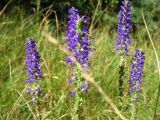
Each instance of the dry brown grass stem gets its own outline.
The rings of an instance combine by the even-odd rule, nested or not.
[[[0,16],[3,14],[7,7],[13,0],[10,0],[3,8],[0,12]]]

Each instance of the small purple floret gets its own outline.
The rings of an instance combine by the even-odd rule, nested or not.
[[[70,90],[70,95],[71,97],[74,96],[77,90],[77,88],[74,88],[71,92]]]
[[[90,83],[85,81],[84,81],[81,86],[82,93],[83,92],[89,93],[87,92],[89,92],[88,89],[90,87]]]
[[[69,84],[74,83],[72,82],[76,80],[76,76],[72,76],[68,81]]]

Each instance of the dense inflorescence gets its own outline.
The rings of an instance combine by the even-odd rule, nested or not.
[[[130,77],[130,82],[129,80],[130,87],[129,94],[138,94],[136,93],[140,92],[141,88],[142,80],[143,82],[142,78],[143,70],[144,66],[145,54],[143,51],[137,50],[136,51],[136,52],[133,56],[131,66],[132,69]],[[137,97],[139,96],[134,96]],[[136,99],[135,97],[134,99]]]
[[[36,43],[35,43],[34,39],[29,39],[31,40],[26,40],[26,61],[28,74],[28,78],[27,78],[26,82],[30,84],[29,88],[28,89],[28,94],[29,92],[32,96],[32,102],[35,103],[38,96],[41,96],[41,89],[39,85],[38,84],[38,79],[42,78],[43,75],[42,74],[40,69],[40,65],[39,64],[41,60],[38,52]]]
[[[116,51],[117,49],[119,53],[126,55],[128,55],[129,49],[130,48],[128,48],[131,43],[132,40],[131,39],[129,33],[130,35],[131,27],[131,5],[129,0],[122,0],[122,3],[120,11],[120,16],[118,26],[118,38],[116,42],[116,47],[115,45]]]
[[[87,21],[85,17],[84,16],[80,16],[79,11],[73,7],[69,9],[69,14],[68,19],[66,35],[67,34],[66,40],[68,48],[68,50],[72,52],[77,61],[84,67],[90,67],[90,63],[89,56],[91,49],[91,43],[88,35],[89,33],[86,27]],[[70,58],[70,56],[69,55],[66,59],[66,61],[69,65],[74,67],[75,65],[75,64]],[[73,73],[73,76],[69,81],[70,84],[78,79],[76,73]],[[84,87],[84,83],[82,83],[82,87],[83,89],[80,91],[87,91],[86,89],[89,87],[89,84],[86,84],[86,81],[85,83],[86,85],[85,90]],[[71,96],[73,96],[78,88],[74,88],[71,92]],[[87,86],[88,85],[88,87]]]
[[[66,32],[67,36],[66,40],[67,40],[68,49],[74,53],[74,57],[80,62],[82,66],[89,66],[89,51],[91,50],[90,45],[90,41],[88,35],[89,33],[85,26],[87,22],[86,18],[84,16],[80,16],[78,10],[72,7],[73,8],[69,9],[69,15],[68,20],[69,18],[67,25],[67,30]],[[70,64],[70,65],[74,65],[74,63],[70,60],[69,55],[66,59],[66,62]]]

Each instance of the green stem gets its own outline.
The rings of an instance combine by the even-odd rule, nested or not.
[[[136,112],[135,105],[133,103],[131,106],[131,115],[132,113],[130,120],[136,120]]]
[[[74,120],[79,120],[78,111],[82,101],[81,89],[82,79],[81,71],[78,69],[76,69],[76,73],[77,79],[76,83],[77,91],[75,95],[75,99],[74,112]]]
[[[124,61],[124,57],[126,56],[123,55],[122,54],[120,63],[119,68],[119,96],[120,98],[123,97],[123,91],[124,77],[125,73],[124,68],[125,70]]]
[[[38,120],[42,120],[40,110],[38,104],[39,106],[39,100],[35,107],[36,108],[37,116]]]
[[[73,116],[74,120],[79,120],[78,111],[80,105],[79,94],[77,92],[75,98],[74,112],[74,118]]]
[[[151,36],[151,35],[148,28],[146,21],[144,17],[143,10],[142,13],[142,17],[146,28],[147,32],[148,35],[153,48],[155,55],[157,63],[158,70],[159,74],[159,81],[160,79],[160,65],[159,60],[158,53],[156,49],[152,39]],[[159,83],[158,90],[158,95],[157,95],[155,109],[153,119],[155,120],[156,118],[157,111],[158,107],[158,105],[160,94],[160,80],[159,82],[158,85]]]

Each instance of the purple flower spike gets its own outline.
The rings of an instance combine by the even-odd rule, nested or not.
[[[141,85],[143,81],[142,78],[143,70],[144,66],[145,54],[142,50],[142,52],[138,50],[136,50],[136,52],[133,56],[131,65],[132,69],[130,77],[129,85],[130,83],[130,89],[128,93],[130,94],[135,93],[136,93],[140,92],[141,88]]]
[[[26,40],[26,61],[28,74],[28,78],[27,78],[26,82],[30,84],[30,87],[28,89],[28,93],[32,95],[32,102],[35,103],[36,101],[36,96],[41,96],[41,90],[39,85],[38,84],[38,79],[42,78],[43,75],[42,74],[40,70],[40,66],[39,64],[41,60],[38,52],[36,43],[35,43],[34,39],[29,39],[31,40]]]
[[[67,28],[66,35],[67,33],[66,42],[67,40],[68,49],[74,53],[74,57],[80,62],[82,66],[89,66],[89,53],[91,49],[91,47],[90,40],[88,35],[89,33],[87,29],[86,30],[86,25],[87,21],[85,17],[80,15],[78,10],[72,7],[72,8],[69,9],[69,14],[68,19],[69,19],[67,24]],[[70,60],[69,56],[66,58],[66,62],[70,64],[72,66],[76,65]]]
[[[129,0],[122,0],[122,3],[120,11],[120,16],[118,26],[118,38],[116,42],[116,47],[115,45],[116,51],[117,49],[119,53],[126,55],[128,55],[129,49],[130,48],[128,48],[132,41],[129,34],[130,34],[131,30],[131,5]]]
[[[30,39],[32,40],[27,40],[26,43],[26,59],[28,74],[28,80],[27,78],[26,82],[31,83],[38,81],[36,80],[42,77],[42,73],[41,73],[39,64],[41,59],[40,58],[39,54],[38,53],[37,46],[34,40],[35,39]]]

